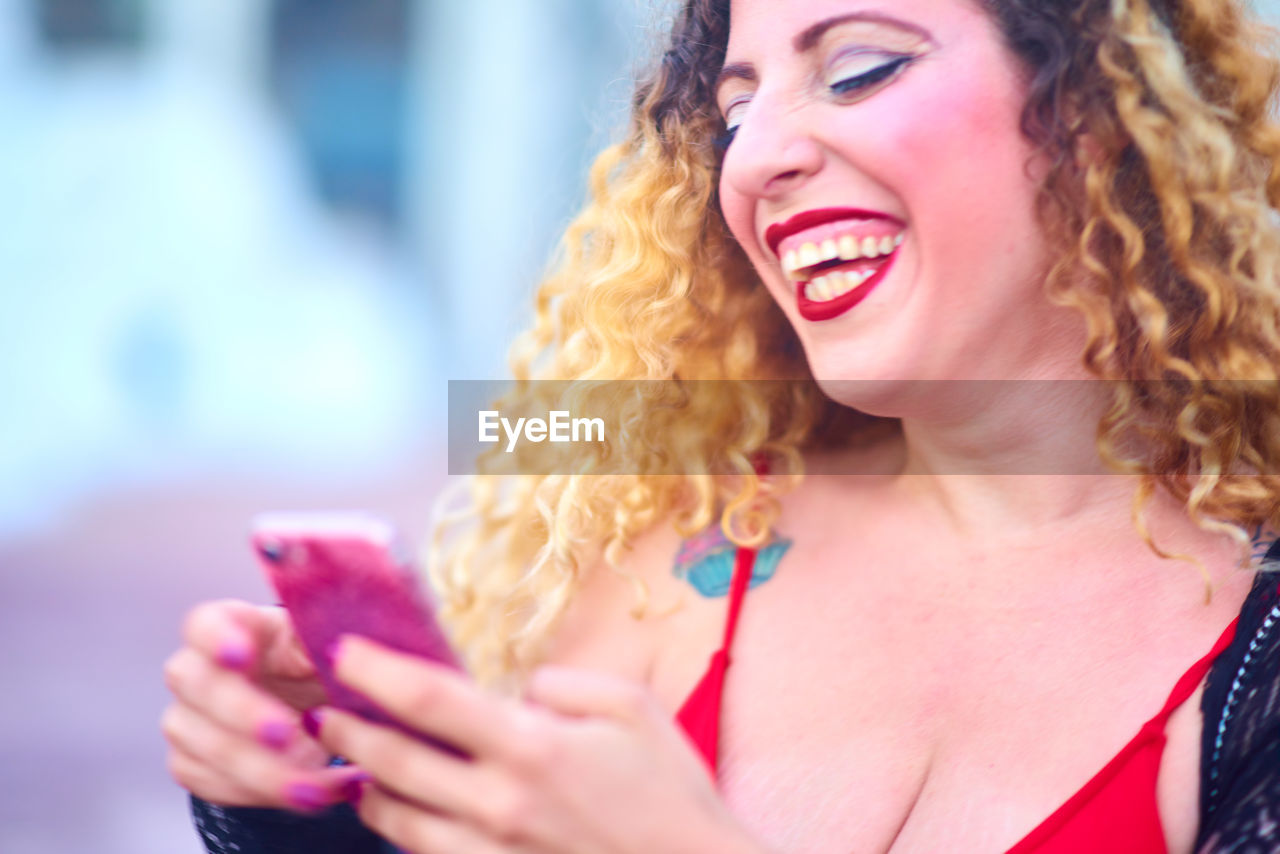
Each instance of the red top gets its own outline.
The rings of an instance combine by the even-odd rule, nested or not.
[[[1179,678],[1163,708],[1085,785],[1013,847],[1007,854],[1074,854],[1085,850],[1094,854],[1163,854],[1167,851],[1156,802],[1156,784],[1161,757],[1166,739],[1164,729],[1170,714],[1191,696],[1217,657],[1231,642],[1238,620],[1233,620],[1210,651]],[[730,591],[729,612],[722,646],[713,655],[708,669],[676,716],[715,776],[719,734],[719,720],[724,677],[730,661],[729,652],[743,598],[751,577],[755,551],[738,548]]]

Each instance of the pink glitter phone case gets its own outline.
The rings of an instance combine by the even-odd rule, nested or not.
[[[336,681],[327,652],[342,634],[359,634],[386,646],[461,670],[458,660],[441,630],[408,562],[396,557],[394,529],[386,522],[366,514],[266,514],[254,519],[251,541],[265,573],[288,612],[306,652],[315,665],[331,704],[375,722],[388,724],[457,754],[456,750],[398,724],[368,698]]]

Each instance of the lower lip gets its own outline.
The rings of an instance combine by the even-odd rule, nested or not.
[[[858,287],[831,300],[823,301],[812,301],[804,296],[805,282],[796,282],[799,314],[805,319],[811,321],[822,321],[832,319],[845,313],[865,299],[876,286],[887,274],[897,257],[899,251],[895,249],[886,259],[876,272]]]

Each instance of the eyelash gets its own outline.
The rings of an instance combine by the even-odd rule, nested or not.
[[[872,86],[890,79],[917,57],[913,55],[901,55],[866,71],[830,84],[828,88],[837,95],[847,95]],[[726,127],[725,131],[712,140],[713,147],[722,154],[726,151],[737,132],[738,126]]]
[[[733,140],[737,130],[737,126],[730,128],[726,128],[724,132],[716,136],[712,140],[712,146],[719,154],[723,155]]]
[[[889,79],[897,73],[909,62],[917,57],[911,55],[901,55],[859,74],[838,81],[828,86],[832,91],[842,95],[871,86]]]

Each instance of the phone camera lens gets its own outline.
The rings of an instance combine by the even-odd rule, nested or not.
[[[274,564],[278,564],[283,561],[285,549],[283,543],[275,540],[266,540],[259,543],[259,551],[265,559]]]

